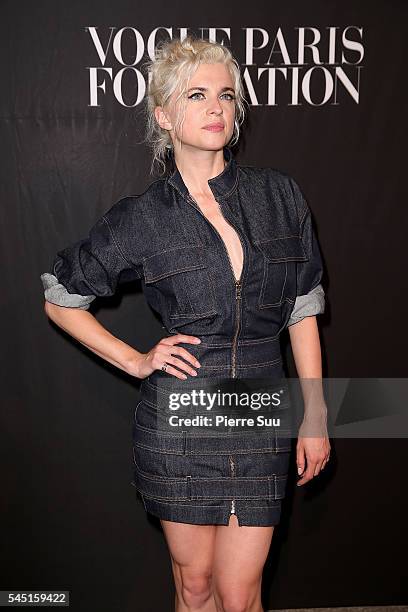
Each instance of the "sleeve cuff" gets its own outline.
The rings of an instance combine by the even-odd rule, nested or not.
[[[307,316],[312,316],[323,313],[325,309],[325,293],[321,284],[320,283],[307,294],[296,297],[295,304],[288,322],[287,326],[297,323]]]
[[[47,301],[60,306],[88,310],[91,302],[97,297],[93,295],[85,296],[77,294],[70,294],[65,287],[65,286],[60,283],[55,275],[46,272],[40,276],[44,289],[44,296]]]

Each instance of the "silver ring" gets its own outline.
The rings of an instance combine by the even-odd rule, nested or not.
[[[165,373],[168,366],[168,364],[166,361],[163,366],[162,365],[161,370],[163,370]]]

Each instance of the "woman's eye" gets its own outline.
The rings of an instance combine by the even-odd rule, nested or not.
[[[205,95],[201,92],[195,92],[189,96],[189,99],[200,99],[193,96],[201,96]],[[229,93],[225,93],[221,95],[224,96],[229,96],[229,100],[234,100],[235,98],[235,96]]]

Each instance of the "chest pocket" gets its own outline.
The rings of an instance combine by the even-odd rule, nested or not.
[[[296,272],[298,263],[308,261],[308,258],[299,235],[293,235],[255,243],[263,255],[263,278],[260,290],[258,304],[259,308],[279,307],[286,299],[290,302],[294,302],[297,294]]]
[[[208,268],[207,247],[201,245],[172,248],[162,251],[143,259],[144,278],[146,285],[155,289],[161,295],[157,297],[166,311],[166,315],[171,319],[187,318],[192,319],[216,314],[215,297]]]

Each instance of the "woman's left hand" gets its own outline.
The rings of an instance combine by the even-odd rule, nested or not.
[[[323,469],[330,457],[330,443],[327,436],[321,437],[305,437],[299,436],[296,449],[296,460],[299,475],[303,473],[303,474],[296,486],[300,486],[312,479],[313,477],[318,475],[321,469]]]

